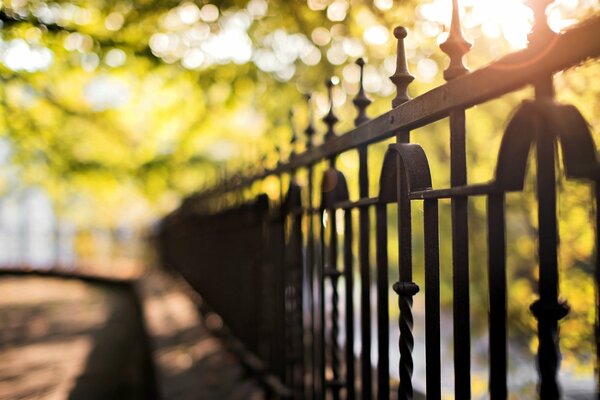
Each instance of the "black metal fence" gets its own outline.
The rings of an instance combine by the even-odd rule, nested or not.
[[[473,195],[487,198],[489,325],[489,394],[494,399],[507,398],[507,295],[505,194],[522,191],[531,147],[535,149],[538,228],[539,298],[530,308],[538,324],[538,350],[539,392],[542,399],[560,398],[557,374],[560,363],[558,323],[569,311],[567,303],[559,298],[557,254],[558,241],[556,183],[556,171],[564,171],[567,178],[588,181],[594,188],[594,202],[598,202],[600,170],[589,126],[575,107],[554,102],[553,74],[600,55],[600,18],[595,17],[561,34],[554,34],[547,26],[544,10],[548,2],[541,1],[533,8],[536,20],[528,48],[509,55],[477,71],[468,72],[461,61],[470,46],[462,37],[456,0],[449,37],[441,47],[451,60],[444,76],[448,83],[410,100],[406,90],[412,79],[406,64],[403,41],[408,32],[400,26],[393,33],[398,40],[397,71],[391,78],[397,88],[392,110],[369,121],[365,111],[370,102],[362,88],[354,100],[357,109],[356,128],[338,137],[333,130],[337,121],[332,108],[323,120],[328,126],[323,145],[313,146],[314,127],[307,126],[307,150],[272,168],[249,176],[239,175],[186,200],[182,206],[164,219],[160,237],[163,263],[181,273],[248,348],[262,360],[266,372],[280,379],[291,398],[413,399],[413,297],[423,295],[413,278],[413,224],[423,224],[426,367],[426,397],[439,400],[441,393],[440,275],[438,202],[450,198],[452,229],[453,321],[453,342],[455,398],[471,398],[471,361],[469,277],[468,201]],[[535,88],[535,98],[522,103],[512,116],[503,135],[493,181],[467,184],[465,109],[530,85]],[[449,118],[451,188],[433,189],[427,156],[419,143],[409,143],[410,131],[445,118]],[[398,296],[399,318],[399,385],[390,388],[388,290],[391,284]],[[280,203],[271,202],[265,194],[252,201],[235,201],[237,194],[272,175],[289,184]],[[388,282],[388,230],[387,205],[398,205],[399,281]],[[378,194],[369,193],[367,146],[395,136],[398,142],[389,146],[382,164]],[[336,167],[336,156],[349,151],[359,152],[359,199],[350,199],[344,175]],[[370,234],[376,232],[375,277],[371,278]],[[371,359],[372,320],[376,320],[377,362]],[[422,202],[423,221],[412,221],[411,204]],[[306,172],[307,186],[301,187],[294,178],[301,168]],[[329,162],[320,180],[314,178],[317,163]],[[359,285],[358,310],[353,297],[354,286]],[[564,167],[556,169],[558,145]],[[355,257],[358,262],[359,281],[354,283]],[[353,211],[358,210],[358,227],[353,226]],[[595,284],[598,291],[599,265],[595,266]],[[371,315],[372,298],[377,303],[376,316]],[[320,184],[320,206],[313,202]],[[354,317],[360,319],[360,331],[355,333]],[[355,356],[354,347],[359,338],[361,351]],[[356,234],[358,255],[352,251]],[[598,352],[598,326],[596,322],[596,347]],[[596,241],[599,221],[596,213]],[[599,314],[596,295],[596,321]],[[337,225],[343,220],[341,234]]]

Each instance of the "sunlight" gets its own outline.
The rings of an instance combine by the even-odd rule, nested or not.
[[[462,24],[465,30],[479,28],[484,36],[491,39],[502,38],[506,40],[512,49],[519,49],[527,46],[527,36],[531,29],[533,21],[533,12],[526,4],[525,0],[464,0],[460,2]],[[433,0],[432,2],[421,5],[418,9],[421,16],[429,25],[433,22],[448,27],[451,19],[451,2],[446,0]],[[575,0],[569,2],[559,1],[548,8],[549,24],[553,30],[558,31],[573,23],[573,19],[568,19],[563,13],[563,8],[573,8],[572,3],[578,4],[579,2]]]
[[[501,2],[493,0],[470,0],[464,2],[464,6],[471,8],[471,12],[469,16],[473,24],[480,25],[484,35],[490,38],[502,36],[514,48],[524,48],[527,44],[527,34],[530,32],[533,21],[533,14],[531,9],[524,4],[523,0],[505,0]],[[465,18],[465,23],[467,22],[467,18]]]
[[[52,51],[44,46],[36,45],[32,45],[23,39],[17,38],[4,42],[0,40],[0,62],[12,71],[22,71],[33,72],[48,69],[52,63],[54,56]]]

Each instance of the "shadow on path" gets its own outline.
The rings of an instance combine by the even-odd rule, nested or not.
[[[18,275],[3,272],[0,276],[0,359],[0,399],[117,399],[156,399],[153,373],[139,306],[131,283],[106,282],[54,276]]]

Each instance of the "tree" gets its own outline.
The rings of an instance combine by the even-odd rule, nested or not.
[[[296,111],[292,122],[300,132],[308,120],[303,94],[312,92],[317,118],[328,110],[323,80],[336,73],[342,80],[334,95],[340,132],[351,128],[355,112],[350,101],[358,86],[358,69],[352,62],[361,55],[368,59],[364,84],[374,102],[368,112],[374,116],[388,109],[394,88],[387,78],[395,68],[395,40],[391,34],[394,25],[406,25],[410,32],[406,42],[410,69],[417,78],[409,91],[414,96],[440,84],[446,58],[436,45],[450,21],[450,1],[334,0],[237,0],[206,2],[86,0],[49,2],[34,0],[14,0],[1,7],[2,39],[0,51],[1,105],[0,133],[4,147],[10,150],[10,171],[0,176],[4,192],[19,185],[42,185],[55,200],[58,211],[82,223],[115,226],[125,222],[144,222],[175,206],[182,196],[216,182],[226,173],[246,169],[267,154],[266,164],[275,163],[274,145],[280,146],[285,156],[290,150],[288,112]],[[466,60],[474,69],[524,44],[531,16],[520,1],[464,1],[465,34],[474,45]],[[505,121],[519,101],[531,94],[526,90],[469,111],[469,130],[479,134],[469,136],[469,181],[488,179],[493,170],[495,151],[479,152],[480,147],[497,148]],[[568,207],[562,226],[562,254],[566,282],[584,281],[586,289],[592,286],[588,268],[593,242],[585,226],[589,208],[581,193],[588,189],[580,187],[560,198]],[[535,228],[529,206],[532,196],[510,204],[516,212],[508,231],[514,246],[509,263],[518,299],[532,297],[534,276],[532,249],[523,244]],[[600,70],[595,62],[556,77],[559,98],[577,105],[592,126],[599,126],[598,101]],[[414,133],[430,157],[433,170],[443,171],[448,160],[445,124],[438,123]],[[554,4],[548,12],[555,30],[599,11],[597,1],[581,0]],[[483,240],[483,205],[473,202],[472,211],[473,241]],[[573,289],[575,324],[590,318],[588,303]],[[591,332],[574,329],[578,333],[564,340],[573,349],[584,334],[591,346]],[[351,156],[339,159],[348,176],[356,176],[356,167]],[[532,332],[528,316],[514,315],[521,333]],[[438,187],[447,185],[447,176],[433,173]],[[475,297],[485,306],[485,292],[474,287]],[[474,255],[473,265],[484,265],[485,259]],[[382,154],[373,154],[375,166]],[[484,272],[473,271],[484,280]]]

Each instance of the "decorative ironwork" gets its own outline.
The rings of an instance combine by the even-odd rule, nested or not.
[[[360,69],[359,90],[357,94],[353,100],[353,104],[354,104],[357,110],[357,116],[354,121],[356,127],[369,120],[366,114],[367,107],[371,104],[371,100],[367,96],[365,92],[363,80],[364,80],[364,70],[365,62],[363,58],[359,58],[356,62]]]
[[[288,113],[288,117],[290,129],[291,129],[290,146],[290,153],[289,158],[291,159],[295,157],[296,153],[296,147],[298,139],[298,137],[296,129],[294,122],[294,114],[293,110],[290,109]]]
[[[466,41],[463,35],[460,19],[459,12],[458,0],[452,0],[452,17],[451,24],[448,36],[445,42],[440,45],[442,51],[449,56],[450,60],[449,66],[444,72],[444,78],[449,81],[467,73],[469,71],[463,63],[464,54],[467,54],[471,47],[470,43]]]
[[[440,47],[451,59],[444,75],[448,83],[409,100],[407,88],[413,79],[408,70],[403,40],[408,32],[400,26],[393,32],[398,40],[397,69],[391,78],[397,89],[392,110],[370,120],[366,117],[367,99],[363,86],[364,60],[356,61],[361,70],[360,89],[353,101],[357,110],[356,127],[345,134],[335,135],[331,81],[328,85],[329,105],[325,142],[315,147],[310,95],[305,152],[292,152],[288,161],[250,174],[224,175],[214,188],[192,196],[162,221],[158,242],[164,263],[184,276],[253,355],[256,366],[276,398],[319,399],[334,397],[373,399],[373,374],[377,371],[377,398],[390,398],[388,280],[389,270],[387,205],[398,204],[399,281],[394,284],[400,311],[400,400],[413,398],[413,298],[424,283],[425,309],[426,386],[428,398],[441,399],[440,271],[439,200],[451,199],[452,239],[455,398],[471,398],[468,198],[481,195],[487,200],[489,327],[489,391],[491,399],[507,399],[507,334],[506,215],[505,193],[522,191],[532,145],[536,150],[536,180],[538,221],[539,297],[530,308],[538,323],[539,348],[537,358],[541,399],[560,399],[557,376],[560,365],[558,321],[568,313],[568,304],[559,299],[557,246],[558,232],[556,205],[556,147],[560,144],[565,178],[584,180],[595,185],[593,208],[599,201],[598,176],[600,165],[589,126],[574,106],[556,104],[551,74],[600,56],[600,33],[600,17],[553,36],[552,45],[539,52],[539,45],[548,31],[543,12],[549,1],[536,2],[536,21],[528,48],[508,55],[470,74],[462,61],[470,45],[463,39],[457,1],[453,1],[453,15],[448,40]],[[467,183],[465,109],[514,91],[526,85],[535,87],[535,99],[523,102],[512,115],[502,137],[494,177],[490,182]],[[450,187],[433,189],[426,153],[417,143],[409,143],[409,132],[445,118],[449,119],[450,147]],[[423,224],[424,282],[413,280],[412,226],[415,216],[410,211],[412,202],[423,202]],[[369,193],[368,146],[395,136],[397,140],[384,156],[377,193],[373,198]],[[358,198],[349,198],[345,177],[335,166],[335,160],[342,152],[358,151]],[[269,176],[290,184],[282,204],[263,195],[249,201],[248,189]],[[379,358],[374,369],[371,357],[371,295],[377,299],[377,335]],[[371,285],[370,249],[371,245],[370,213],[375,209],[376,281]],[[354,307],[354,258],[358,260],[360,308]],[[344,279],[344,334],[339,323],[342,305],[338,285]],[[301,188],[295,180],[305,170],[307,187]],[[342,210],[345,226],[338,232],[336,215]],[[315,182],[320,183],[321,206],[316,205]],[[360,332],[354,332],[354,316],[360,316]],[[343,270],[338,269],[338,255],[343,246]],[[326,213],[331,224],[326,231],[322,218]],[[363,346],[355,356],[354,347],[359,338]],[[325,283],[331,284],[331,297],[325,296]],[[325,171],[320,181],[314,177],[315,170]],[[600,265],[596,265],[596,287],[600,280]],[[358,228],[353,225],[353,214],[358,210]],[[292,126],[292,150],[298,138]],[[344,358],[339,344],[345,335]],[[355,373],[355,362],[360,361],[360,373]]]
[[[394,29],[394,35],[397,40],[397,54],[396,71],[390,78],[396,87],[396,96],[392,101],[392,107],[396,107],[410,100],[407,91],[410,84],[415,78],[410,74],[408,70],[404,44],[404,40],[407,35],[407,31],[403,26],[399,26]]]
[[[549,26],[545,12],[548,6],[554,2],[554,0],[529,0],[525,2],[532,10],[534,14],[533,24],[532,29],[528,36],[528,39],[530,46],[537,47],[546,47],[549,43],[550,40],[555,34]]]
[[[329,141],[336,136],[334,129],[335,124],[339,122],[338,118],[334,114],[333,88],[335,85],[335,78],[331,78],[326,81],[326,85],[328,93],[329,109],[328,113],[324,116],[323,121],[326,125],[327,129],[324,137],[325,141]]]
[[[311,104],[312,95],[308,93],[305,97],[307,106],[308,114],[308,119],[307,126],[304,132],[306,136],[306,144],[307,150],[314,147],[314,138],[315,131],[313,119],[313,110]]]

